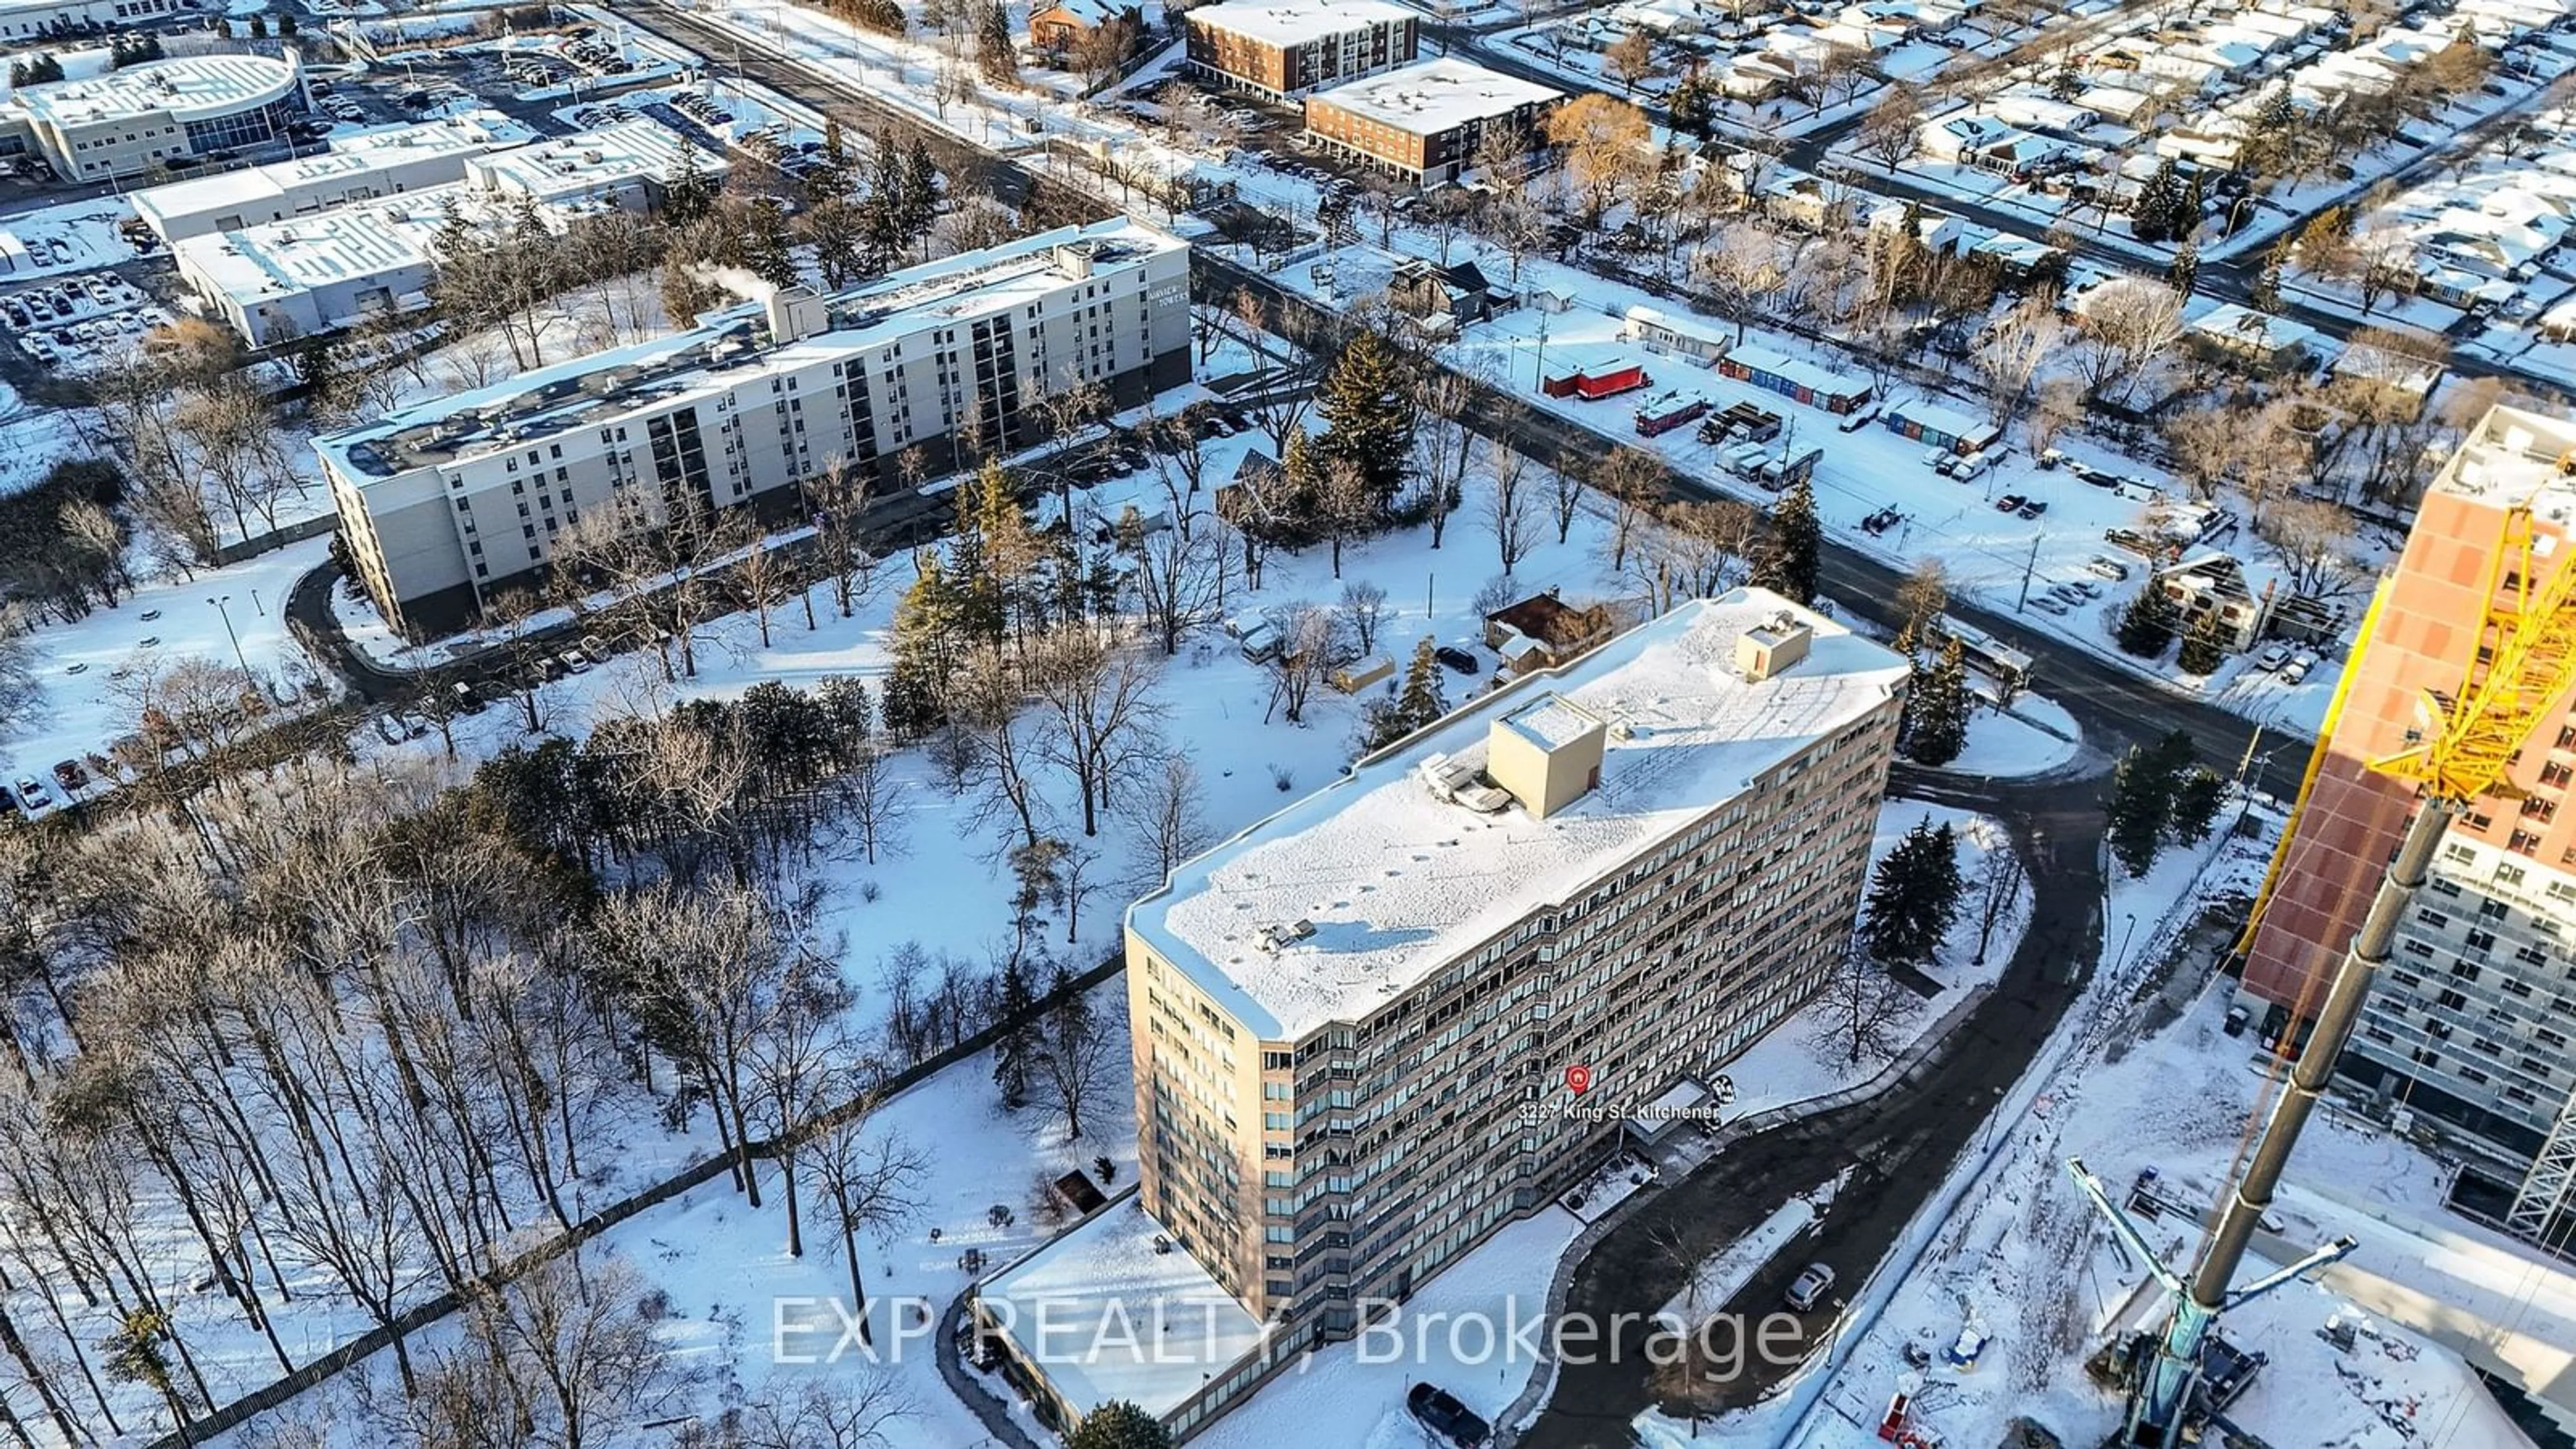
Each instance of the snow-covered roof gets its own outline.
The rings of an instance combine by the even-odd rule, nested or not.
[[[636,119],[531,145],[493,152],[468,162],[468,170],[475,182],[484,188],[519,192],[542,202],[569,202],[618,193],[648,181],[661,182],[685,164],[701,175],[720,176],[728,169],[724,157],[707,147],[690,145],[679,133],[653,120]]]
[[[1261,1347],[1263,1326],[1145,1211],[1132,1193],[991,1278],[976,1291],[985,1311],[1076,1412],[1084,1415],[1110,1401],[1126,1401],[1159,1419]]]
[[[2268,353],[2295,347],[2314,349],[2319,338],[2315,330],[2299,323],[2233,303],[2222,303],[2187,324],[2192,333],[2232,346],[2253,348]]]
[[[1529,914],[1573,897],[1674,833],[1746,791],[1765,772],[1880,707],[1907,672],[1897,655],[1765,590],[1741,589],[1715,599],[1693,601],[1555,670],[1536,672],[1456,713],[1178,869],[1164,888],[1131,907],[1128,925],[1155,955],[1183,973],[1262,1041],[1293,1041],[1331,1021],[1354,1021]],[[1451,771],[1481,767],[1493,723],[1552,693],[1609,722],[1599,786],[1540,820],[1514,805],[1486,815],[1435,791],[1422,767],[1442,755]],[[1747,682],[1732,664],[1738,638],[1789,610],[1815,632],[1809,656],[1765,681]],[[1270,927],[1310,921],[1313,934],[1262,946]]]
[[[298,68],[294,60],[247,54],[212,54],[141,63],[90,78],[23,86],[10,94],[9,103],[31,116],[57,125],[82,126],[165,110],[177,121],[214,119],[283,98],[298,88]]]
[[[500,146],[514,145],[532,138],[528,128],[495,111],[480,110],[426,123],[386,127],[334,138],[328,152],[145,188],[132,196],[137,211],[146,217],[166,220],[230,212],[249,205],[326,190],[346,194],[345,188],[362,184],[370,177],[452,157],[453,175],[462,176],[463,157]]]
[[[431,264],[437,234],[451,206],[468,224],[489,225],[498,221],[467,184],[457,182],[230,231],[183,238],[172,249],[184,275],[196,286],[218,290],[248,309],[263,301],[317,287],[381,276]]]
[[[1395,25],[1420,18],[1418,12],[1386,0],[1226,0],[1188,10],[1187,19],[1191,25],[1219,30],[1276,47],[1287,48],[1380,25]]]
[[[1559,90],[1444,56],[1327,90],[1309,97],[1308,106],[1325,106],[1416,136],[1434,135],[1476,122],[1509,115],[1525,106],[1548,103],[1563,96]]]
[[[2562,464],[2576,457],[2576,422],[2504,404],[2492,409],[2464,440],[2428,491],[2453,493],[2486,499],[2499,507],[2527,502],[2536,516],[2564,527],[2576,522],[2576,479],[2562,469]]]

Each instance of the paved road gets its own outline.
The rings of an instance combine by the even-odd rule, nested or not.
[[[1845,1295],[1863,1283],[1960,1154],[1983,1129],[1986,1108],[2023,1073],[2076,994],[2078,965],[2098,956],[2102,930],[2099,782],[2089,779],[1942,787],[1940,794],[2006,819],[2030,867],[2037,900],[2033,921],[1996,986],[1911,1081],[1867,1102],[1795,1123],[1734,1145],[1639,1208],[1577,1264],[1565,1308],[1609,1324],[1617,1314],[1652,1315],[1676,1290],[1676,1274],[1663,1243],[1676,1234],[1693,1252],[1712,1252],[1755,1226],[1789,1195],[1821,1184],[1847,1168],[1852,1174],[1812,1235],[1752,1276],[1726,1308],[1749,1324],[1778,1309],[1787,1281],[1810,1260],[1831,1264]],[[1652,1403],[1640,1325],[1623,1336],[1618,1361],[1562,1366],[1545,1411],[1519,1443],[1521,1449],[1622,1449],[1634,1443],[1629,1423]],[[1775,1366],[1754,1365],[1714,1386],[1719,1407],[1745,1405],[1795,1369],[1794,1357]],[[1803,1348],[1834,1326],[1831,1305],[1801,1318]]]

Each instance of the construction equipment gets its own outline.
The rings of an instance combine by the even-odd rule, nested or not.
[[[2254,1233],[2269,1208],[2283,1169],[2358,1020],[2361,1008],[2451,820],[2482,796],[2519,796],[2506,770],[2544,714],[2576,680],[2576,567],[2560,566],[2541,579],[2554,540],[2538,544],[2527,505],[2506,510],[2496,547],[2487,556],[2486,609],[2455,689],[2427,692],[2403,750],[2368,762],[2371,769],[2417,784],[2421,802],[2328,990],[2305,1045],[2187,1283],[2163,1262],[2079,1159],[2069,1169],[2129,1249],[2140,1256],[2172,1301],[2159,1342],[2137,1363],[2121,1445],[2149,1449],[2178,1444],[2225,1405],[2213,1401],[2209,1367],[2218,1360],[2246,1361],[2215,1334],[2223,1311],[2351,1252],[2353,1240],[2344,1239],[2238,1290],[2229,1286]]]

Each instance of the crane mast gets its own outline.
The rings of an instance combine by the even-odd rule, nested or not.
[[[2558,539],[2536,534],[2530,509],[2508,508],[2486,570],[2485,611],[2454,690],[2427,692],[2403,750],[2368,762],[2370,769],[2417,784],[2420,803],[2330,985],[2306,1042],[2188,1280],[2147,1257],[2170,1302],[2152,1357],[2137,1367],[2121,1444],[2132,1449],[2159,1449],[2184,1441],[2199,1405],[2204,1362],[2222,1311],[2351,1250],[2347,1239],[2242,1289],[2230,1287],[2305,1126],[2335,1067],[2448,826],[2473,801],[2489,795],[2518,795],[2507,771],[2534,727],[2576,682],[2576,567],[2547,567]],[[2133,1251],[2145,1252],[2143,1239],[2078,1160],[2069,1167]],[[2368,617],[2374,624],[2387,597],[2384,583]],[[2275,885],[2282,856],[2276,856],[2264,895]],[[2316,776],[2312,763],[2299,803]]]

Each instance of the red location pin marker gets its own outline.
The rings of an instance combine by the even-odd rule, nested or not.
[[[1576,1064],[1566,1067],[1564,1078],[1566,1085],[1578,1096],[1586,1092],[1591,1084],[1593,1070],[1587,1065]]]

